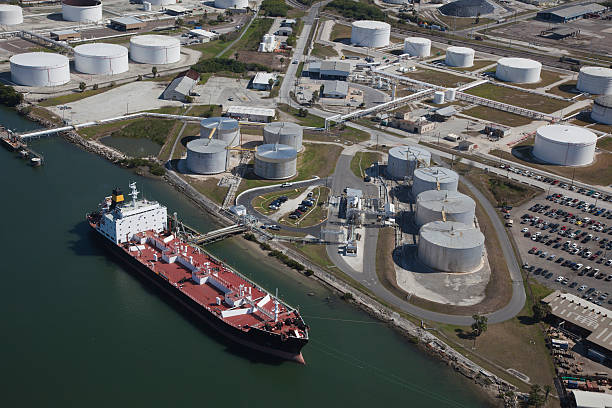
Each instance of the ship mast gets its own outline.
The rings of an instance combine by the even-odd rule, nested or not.
[[[135,207],[136,207],[136,202],[139,192],[136,187],[136,182],[133,182],[129,184],[130,189],[131,187],[131,193],[128,195],[132,196],[132,206]]]

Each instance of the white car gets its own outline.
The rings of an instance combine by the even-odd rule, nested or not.
[[[528,228],[524,228],[520,231],[523,233],[527,233],[529,231]]]
[[[586,285],[581,285],[578,289],[578,291],[583,291],[588,288],[587,287]]]
[[[562,282],[565,278],[562,276],[560,276],[554,281],[558,282]]]

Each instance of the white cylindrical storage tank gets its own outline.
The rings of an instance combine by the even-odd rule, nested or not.
[[[612,69],[601,67],[584,67],[580,69],[576,86],[578,90],[592,94],[600,94],[605,95],[612,94]]]
[[[434,92],[433,103],[438,104],[443,104],[444,102],[445,97],[445,93],[442,91],[436,91]]]
[[[0,4],[0,25],[15,25],[23,23],[23,16],[21,7],[14,5],[4,4]]]
[[[150,4],[152,5],[159,6],[163,6],[176,4],[176,0],[149,0]]]
[[[533,151],[533,155],[538,159],[548,163],[567,166],[576,166],[589,164],[593,162],[597,138],[593,132],[581,127],[569,125],[554,124],[543,126],[537,129]]]
[[[474,227],[459,222],[449,221],[435,221],[422,226],[419,232],[418,255],[421,262],[434,269],[447,272],[473,272],[482,265],[482,258],[484,250],[484,235]]]
[[[496,78],[502,81],[517,83],[534,83],[540,81],[540,76],[542,64],[539,62],[534,60],[522,58],[502,58],[497,62],[496,71]]]
[[[596,121],[605,124],[612,125],[612,95],[604,95],[606,96],[601,96],[595,99],[593,107],[591,114],[591,118]]]
[[[234,9],[232,8],[244,9],[248,7],[248,0],[215,0],[213,5],[217,8],[226,9]]]
[[[427,150],[421,147],[415,146],[397,146],[390,149],[388,155],[388,163],[386,168],[386,172],[389,178],[398,179],[412,178],[415,170],[420,167],[425,167],[429,166],[431,159],[431,153]]]
[[[296,167],[297,161],[297,151],[293,148],[289,146],[280,144],[264,144],[258,146],[256,149],[254,171],[256,175],[262,178],[275,180],[291,178],[295,175],[297,171]]]
[[[141,63],[162,65],[174,63],[180,61],[180,41],[178,38],[160,35],[143,35],[139,36],[133,36],[130,40],[130,46],[129,53],[130,57],[133,61]]]
[[[426,38],[418,37],[409,37],[404,39],[404,53],[411,56],[422,57],[429,57],[431,50],[431,40]]]
[[[449,169],[441,167],[426,167],[422,168],[419,168],[414,171],[412,191],[413,196],[416,197],[424,191],[433,190],[438,190],[457,191],[459,177],[457,173]]]
[[[453,67],[469,67],[473,66],[474,57],[475,53],[473,49],[465,47],[460,47],[452,46],[447,48],[446,52],[445,61],[446,65]]]
[[[143,10],[146,11],[151,11],[152,9],[152,4],[150,2],[144,1],[143,2]]]
[[[115,44],[99,43],[91,43],[75,46],[74,51],[75,58],[74,61],[76,70],[83,73],[90,74],[114,75],[128,71],[128,49],[123,46]]]
[[[227,145],[223,140],[196,139],[187,143],[187,157],[186,162],[188,169],[192,172],[199,174],[217,174],[225,171],[227,167],[227,162],[228,154]]]
[[[70,81],[70,75],[69,62],[68,58],[60,54],[41,52],[34,52],[14,55],[10,58],[11,80],[16,84],[28,86],[56,86],[64,84]]]
[[[448,89],[444,92],[445,99],[447,102],[451,102],[455,100],[456,96],[456,89],[452,88]]]
[[[273,122],[265,125],[263,131],[263,138],[264,144],[275,144],[275,143],[287,145],[293,148],[299,152],[302,148],[303,130],[301,126],[292,122]]]
[[[351,44],[358,46],[377,48],[378,47],[383,47],[389,45],[390,39],[390,25],[384,22],[368,20],[363,20],[359,21],[352,22],[351,37]]]
[[[62,16],[64,20],[78,22],[98,22],[102,20],[102,3],[98,0],[62,0]]]
[[[203,119],[200,123],[200,137],[206,139],[210,138],[212,131],[212,139],[216,139],[224,141],[229,147],[234,147],[240,144],[240,129],[238,121],[234,119],[223,117],[212,117]]]
[[[442,190],[428,190],[419,194],[416,199],[416,205],[415,222],[419,227],[430,222],[447,220],[450,221],[460,222],[469,226],[474,226],[475,211],[476,205],[472,198],[461,193],[457,192]]]

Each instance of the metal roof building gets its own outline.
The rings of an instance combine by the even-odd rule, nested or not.
[[[335,81],[324,81],[323,97],[345,99],[348,95],[348,91],[349,87],[347,81],[340,81],[335,80]]]
[[[302,76],[306,76],[313,79],[334,80],[339,80],[346,81],[351,71],[351,65],[349,62],[341,61],[333,61],[313,61],[306,64],[302,72]]]
[[[189,70],[181,73],[172,81],[164,91],[162,95],[162,99],[171,100],[186,101],[187,95],[188,97],[199,80],[199,74],[193,70]]]
[[[126,31],[138,29],[146,27],[146,23],[143,21],[135,17],[120,17],[118,18],[111,18],[110,23],[111,27],[118,30]]]
[[[252,85],[253,89],[262,90],[270,90],[272,86],[276,83],[277,79],[277,75],[273,73],[261,72],[257,72],[255,76],[252,81]],[[272,85],[270,85],[270,80],[272,80]]]
[[[610,394],[596,392],[592,392],[579,390],[570,390],[573,395],[576,408],[607,408],[612,407],[612,395]]]
[[[243,120],[257,122],[262,122],[266,123],[272,121],[275,116],[275,109],[269,108],[263,108],[244,106],[229,106],[225,111],[225,115],[235,118],[239,120]]]
[[[565,6],[561,6],[546,10],[541,11],[537,13],[537,18],[543,20],[555,22],[567,22],[582,17],[587,14],[602,14],[607,8],[597,3],[585,3],[585,4]]]

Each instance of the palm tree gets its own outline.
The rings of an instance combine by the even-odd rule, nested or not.
[[[471,326],[472,330],[473,330],[474,346],[475,347],[476,342],[476,338],[486,331],[488,327],[487,325],[488,319],[487,317],[482,315],[476,314],[473,315],[474,322]]]
[[[152,67],[151,71],[154,78],[156,77],[158,71],[156,67],[154,67],[156,66]]]
[[[239,57],[239,53],[237,52],[235,52],[234,56],[236,60],[237,61]]]
[[[552,389],[552,386],[548,384],[544,386],[544,390],[545,394],[544,399],[544,403],[546,403],[550,393],[551,393]]]

